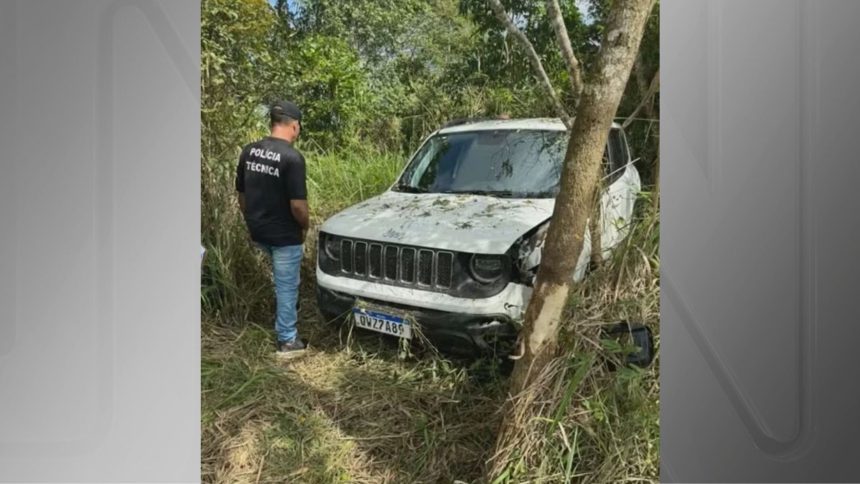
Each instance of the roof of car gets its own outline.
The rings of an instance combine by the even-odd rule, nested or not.
[[[441,128],[438,133],[452,133],[485,130],[542,130],[563,131],[567,128],[559,118],[527,118],[525,119],[496,119],[465,122]],[[619,128],[620,124],[613,122],[612,127]]]

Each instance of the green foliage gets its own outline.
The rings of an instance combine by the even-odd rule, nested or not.
[[[281,88],[272,94],[273,98],[291,99],[303,108],[303,135],[321,147],[328,148],[341,142],[346,134],[355,131],[370,115],[371,102],[369,96],[366,76],[359,64],[358,56],[345,40],[323,35],[310,35],[300,40],[292,47],[290,55],[284,60],[283,79],[279,79]]]
[[[551,116],[555,115],[516,42],[510,40],[482,0],[409,0],[398,2],[379,0],[338,1],[334,0],[303,0],[291,12],[284,1],[272,8],[265,0],[204,0],[202,4],[202,60],[204,152],[208,157],[235,157],[235,149],[265,127],[265,104],[276,97],[296,100],[306,112],[304,142],[327,151],[334,146],[369,144],[382,150],[412,152],[423,137],[449,119],[470,116],[489,116],[505,113],[515,116]],[[532,41],[558,91],[571,103],[566,70],[547,20],[544,0],[505,0],[508,11]],[[588,23],[573,0],[561,1],[562,13],[577,55],[587,70],[599,45],[600,34],[610,0],[591,0]],[[658,66],[658,16],[656,8],[642,43],[641,76],[649,81]],[[643,95],[637,74],[633,76],[619,113],[631,112]],[[631,129],[635,148],[646,148],[655,131],[635,126]]]
[[[481,34],[473,67],[477,69],[479,74],[494,82],[510,86],[535,86],[534,73],[515,39],[510,39],[489,8],[486,0],[461,0],[461,9],[476,23]],[[557,80],[556,87],[564,92],[569,83],[566,77],[566,69],[558,47],[553,29],[547,19],[546,4],[545,0],[503,0],[502,4],[514,22],[526,35],[543,61],[544,67],[551,79]],[[591,42],[593,27],[586,24],[574,0],[560,0],[560,5],[564,21],[576,56],[587,67],[596,51],[595,45]]]
[[[413,44],[404,45],[402,41],[410,36],[410,30],[417,18],[431,15],[431,3],[424,0],[402,0],[395,2],[384,0],[354,0],[347,2],[335,0],[302,1],[300,12],[300,23],[302,30],[334,36],[342,36],[357,48],[368,64],[381,64],[388,58],[398,55]]]

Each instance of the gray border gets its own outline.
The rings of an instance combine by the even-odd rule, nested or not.
[[[2,304],[0,369],[8,361],[4,379],[23,392],[4,391],[0,407],[13,431],[0,434],[0,481],[155,482],[199,481],[199,218],[199,56],[200,1],[144,0],[0,0],[0,53],[4,62],[0,72],[0,130],[3,168],[0,212],[4,225],[0,233],[0,296],[18,303],[17,317],[7,317],[11,305]],[[49,285],[90,319],[77,322],[86,331],[79,334],[52,307],[50,320],[24,316],[25,304],[51,303],[38,293],[22,293],[22,287],[38,289],[40,280],[26,270],[59,277]],[[70,436],[43,426],[50,435],[39,436],[18,425],[13,414],[37,422],[46,410],[52,419],[68,419]],[[53,260],[27,248],[29,230],[40,237],[39,248],[65,243],[62,230],[74,230],[75,236]],[[83,345],[63,355],[86,355],[86,362],[67,362],[51,352],[39,353],[42,337],[52,338],[48,346],[61,347],[60,333],[68,345]],[[39,381],[40,375],[52,375],[52,369],[70,363],[85,373],[74,373],[75,382]],[[32,133],[53,112],[70,127],[52,123],[59,136]],[[56,160],[33,159],[26,143],[40,143],[36,153],[57,153]],[[16,174],[24,178],[26,163],[40,163],[42,169],[16,184]],[[133,95],[134,116],[126,119],[123,102]],[[156,307],[145,295],[148,286],[162,300]],[[38,191],[42,178],[59,192]],[[44,215],[63,205],[63,217]],[[168,180],[163,177],[166,166],[177,167]],[[171,232],[153,235],[155,223]],[[62,170],[52,171],[48,162],[65,164]],[[141,199],[150,190],[161,198]],[[39,225],[41,216],[56,226]],[[17,328],[18,340],[5,337]],[[33,194],[43,197],[30,207]],[[12,363],[21,374],[9,374]]]
[[[801,60],[798,72],[799,79],[798,100],[801,110],[796,166],[799,183],[799,196],[797,202],[799,254],[798,261],[800,288],[798,296],[798,312],[800,319],[798,330],[799,361],[797,375],[799,394],[798,411],[798,431],[788,440],[775,439],[767,430],[763,417],[745,394],[714,344],[702,330],[672,282],[670,274],[661,273],[663,291],[669,306],[678,311],[680,318],[757,447],[764,453],[783,460],[794,460],[806,454],[814,441],[813,381],[812,362],[815,353],[817,272],[815,255],[816,239],[815,221],[810,208],[809,193],[812,188],[805,166],[812,161],[810,149],[819,123],[806,121],[810,113],[816,112],[820,102],[820,88],[814,83],[812,99],[803,95],[807,90],[810,75]],[[816,60],[820,59],[817,34],[819,27],[818,5],[802,0],[796,0],[798,32],[797,56]],[[708,119],[709,146],[705,174],[713,190],[716,182],[711,168],[713,161],[722,159],[721,145],[725,142],[720,125],[721,107],[725,101],[721,92],[708,89],[709,106]],[[708,2],[709,20],[709,78],[716,78],[716,90],[721,86],[722,72],[721,60],[722,51],[712,39],[722,35],[722,11],[725,5],[718,2]],[[812,74],[820,72],[820,62],[812,66]],[[805,22],[803,18],[810,18],[812,22]]]
[[[114,294],[115,252],[114,221],[114,128],[116,124],[114,117],[115,82],[114,77],[114,24],[118,13],[124,9],[133,8],[144,14],[188,88],[190,95],[196,97],[197,65],[182,44],[176,31],[159,5],[151,1],[139,0],[115,0],[100,13],[98,25],[97,95],[95,108],[97,131],[96,171],[92,175],[97,182],[95,227],[98,253],[102,256],[97,258],[97,291],[99,295],[97,303],[99,371],[98,421],[92,436],[87,439],[50,442],[32,442],[0,443],[0,454],[7,456],[39,453],[54,456],[77,456],[89,453],[103,442],[109,431],[114,415],[113,409],[115,352],[114,345],[115,298]]]
[[[662,0],[662,16],[661,245],[663,293],[661,299],[661,478],[668,482],[859,482],[860,374],[856,347],[860,337],[856,299],[860,264],[857,186],[860,176],[856,142],[860,127],[860,49],[860,2],[852,0],[758,0]]]
[[[9,215],[4,215],[2,220],[10,220],[11,226],[4,227],[0,236],[4,240],[0,250],[4,249],[9,251],[9,255],[4,255],[0,260],[0,291],[8,291],[8,295],[0,305],[0,359],[9,356],[15,346],[17,335],[17,303],[15,295],[15,284],[18,267],[15,255],[17,216],[18,211],[16,191],[14,189],[14,166],[8,174],[0,179],[0,211],[8,211]],[[0,69],[0,85],[12,86],[10,90],[0,91],[0,111],[17,112],[15,94],[17,90],[17,49],[16,2],[0,3],[0,61],[8,67]],[[16,126],[12,120],[1,118],[0,123],[0,140],[15,137]],[[6,141],[0,143],[6,146]]]

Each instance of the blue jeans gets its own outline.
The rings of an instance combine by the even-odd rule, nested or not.
[[[297,319],[297,303],[300,280],[300,271],[303,249],[303,245],[279,246],[273,246],[258,244],[271,258],[272,262],[277,304],[275,326],[278,342],[294,342],[298,335],[296,327]]]

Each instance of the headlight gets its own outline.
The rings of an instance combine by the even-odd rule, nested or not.
[[[470,271],[473,277],[477,280],[483,283],[491,283],[496,281],[503,275],[504,267],[503,256],[493,255],[482,255],[476,254],[471,257],[469,265]]]
[[[549,223],[544,223],[538,230],[523,241],[519,246],[517,253],[517,267],[522,277],[527,280],[533,278],[541,261],[542,253],[549,227]]]
[[[324,241],[324,249],[326,254],[330,259],[335,260],[339,260],[341,253],[341,241],[337,237],[327,234],[326,233]]]

